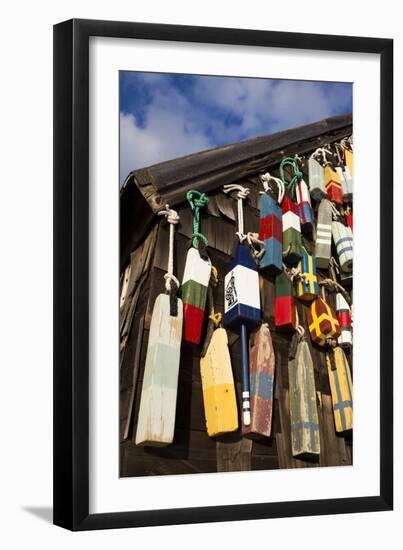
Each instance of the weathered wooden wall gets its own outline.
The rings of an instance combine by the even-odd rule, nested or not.
[[[337,435],[335,431],[330,392],[324,352],[309,342],[314,362],[321,441],[321,455],[312,459],[292,458],[291,451],[288,385],[288,352],[291,335],[276,333],[273,323],[274,299],[274,280],[265,276],[260,277],[263,314],[271,329],[276,358],[275,393],[272,437],[256,441],[243,438],[240,431],[213,439],[206,434],[199,363],[201,349],[182,343],[175,436],[173,445],[163,448],[137,447],[134,442],[146,350],[153,303],[160,292],[164,292],[164,275],[167,266],[168,240],[168,228],[158,220],[143,244],[132,253],[128,292],[121,308],[122,324],[125,328],[122,347],[120,416],[121,422],[120,476],[134,476],[226,471],[345,465],[352,464],[352,446],[351,435]],[[208,212],[202,214],[201,226],[209,241],[209,255],[219,274],[219,284],[215,291],[216,310],[223,311],[223,275],[234,245],[235,219],[235,201],[219,191],[209,194]],[[192,212],[186,204],[179,208],[180,222],[176,235],[176,272],[181,280],[192,227]],[[260,184],[258,177],[237,182],[251,188],[245,212],[245,227],[247,231],[259,231],[259,213],[258,208]],[[229,346],[237,391],[239,412],[241,401],[241,361],[238,335],[229,332]],[[304,304],[298,303],[300,321],[306,326]],[[307,248],[312,250],[313,242],[305,241]],[[334,297],[328,296],[331,303]]]

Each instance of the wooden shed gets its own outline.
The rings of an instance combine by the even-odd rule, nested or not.
[[[267,170],[276,175],[281,158],[297,154],[303,158],[302,170],[306,176],[306,159],[316,148],[338,141],[352,134],[352,117],[348,115],[329,118],[316,123],[194,154],[131,172],[127,177],[121,190],[120,203],[120,274],[121,283],[120,316],[120,471],[121,477],[134,476],[176,474],[344,465],[352,464],[352,432],[336,434],[324,351],[309,342],[314,363],[321,448],[320,456],[312,458],[293,458],[291,451],[288,375],[288,352],[292,335],[277,333],[273,324],[274,278],[260,275],[260,286],[263,317],[271,329],[276,363],[272,436],[258,440],[242,437],[241,430],[212,439],[206,433],[200,373],[200,347],[182,343],[179,376],[174,444],[159,448],[136,446],[134,441],[152,308],[157,295],[163,292],[168,250],[168,227],[157,214],[167,203],[178,211],[180,218],[176,231],[176,272],[180,281],[192,231],[192,213],[186,200],[187,190],[194,189],[205,192],[209,199],[208,207],[202,215],[202,229],[209,242],[208,253],[219,274],[219,283],[215,291],[216,309],[223,311],[223,273],[233,251],[236,219],[236,201],[223,193],[223,185],[238,182],[251,190],[244,208],[245,223],[249,231],[259,231],[259,193],[262,189],[259,175]],[[241,401],[241,365],[238,334],[228,332],[229,345],[239,405]],[[305,305],[298,303],[299,317],[305,323]],[[306,241],[306,246],[312,248],[313,242]],[[318,271],[319,278],[329,276]],[[335,297],[330,294],[328,299],[331,304]],[[351,365],[351,350],[347,355]]]

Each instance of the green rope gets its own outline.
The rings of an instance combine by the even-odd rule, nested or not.
[[[281,179],[284,184],[285,188],[291,193],[293,199],[295,195],[295,188],[297,184],[303,177],[303,173],[300,171],[298,163],[294,158],[286,157],[282,159],[280,166],[280,175]],[[284,170],[284,166],[289,166],[293,168],[294,174],[290,181],[287,181]]]
[[[203,240],[207,248],[208,245],[208,241],[204,234],[201,233],[199,229],[200,227],[200,209],[208,204],[208,199],[206,195],[196,190],[191,190],[187,193],[186,197],[189,203],[194,214],[193,224],[192,243],[195,248],[198,249],[199,243],[199,239]]]

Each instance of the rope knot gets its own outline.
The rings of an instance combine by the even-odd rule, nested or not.
[[[169,203],[165,205],[165,210],[158,212],[158,215],[163,215],[165,216],[168,223],[175,225],[179,223],[180,218],[178,212],[174,210],[169,207]]]
[[[208,198],[205,193],[202,193],[199,197],[194,200],[194,206],[198,208],[202,208],[208,204]]]

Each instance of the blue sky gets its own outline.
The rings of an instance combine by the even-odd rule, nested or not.
[[[121,71],[120,76],[120,176],[121,183],[130,171],[199,151],[263,135],[313,122],[330,116],[352,112],[352,85],[347,83],[336,83],[303,81],[147,73]]]

